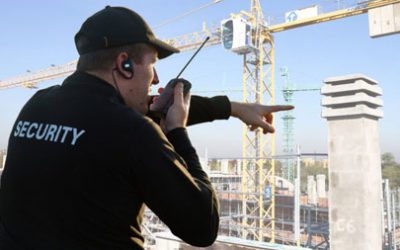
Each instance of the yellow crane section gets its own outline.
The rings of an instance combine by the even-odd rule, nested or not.
[[[391,4],[399,3],[400,0],[378,0],[374,1],[367,1],[359,3],[354,7],[321,14],[312,18],[302,19],[291,22],[262,27],[265,33],[274,33],[286,30],[318,23],[325,22],[366,13],[370,9],[385,6]],[[75,60],[64,65],[54,66],[41,70],[35,72],[31,72],[8,78],[0,81],[0,90],[17,87],[22,87],[35,88],[38,83],[53,79],[64,77],[70,74],[75,70],[77,61]],[[177,47],[183,51],[191,50],[199,46],[206,36],[210,36],[210,40],[205,46],[209,46],[215,45],[220,43],[220,28],[208,29],[204,27],[202,31],[192,33],[173,38],[167,39],[165,41]],[[251,16],[251,13],[241,12],[247,16]],[[221,1],[213,1],[217,3]]]
[[[268,32],[274,33],[286,30],[300,27],[325,22],[331,21],[344,18],[353,16],[363,14],[367,12],[371,9],[381,7],[392,4],[400,3],[400,0],[377,0],[375,1],[369,1],[361,2],[351,8],[343,9],[322,14],[320,14],[314,17],[307,18],[301,19],[295,21],[284,23],[279,24],[266,27],[265,31]]]
[[[4,80],[0,80],[0,90],[5,89],[17,87],[36,88],[36,84],[46,81],[59,78],[65,77],[71,74],[75,71],[77,63],[77,59],[68,63],[62,65],[54,66],[45,69],[27,73],[13,77]],[[205,27],[204,26],[202,31],[195,32],[184,35],[174,38],[170,39],[166,39],[165,41],[181,50],[182,52],[192,50],[198,48],[207,36],[211,37],[205,45],[205,47],[215,45],[220,43],[220,38],[219,29],[210,30]]]

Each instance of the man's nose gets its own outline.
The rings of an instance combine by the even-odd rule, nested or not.
[[[153,70],[154,74],[153,79],[151,83],[151,84],[155,85],[159,83],[159,79],[156,71],[154,67]]]

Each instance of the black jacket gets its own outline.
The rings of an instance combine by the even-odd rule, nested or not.
[[[143,243],[140,228],[145,203],[166,223],[174,234],[192,245],[203,246],[211,244],[216,238],[219,222],[217,199],[208,177],[201,168],[198,157],[183,127],[174,129],[165,136],[156,123],[126,106],[113,87],[100,79],[82,72],[76,72],[65,80],[61,86],[54,86],[37,92],[26,104],[19,115],[10,136],[6,164],[2,177],[0,193],[0,250],[15,249],[142,249]],[[226,97],[204,98],[192,96],[189,124],[229,118],[230,106]]]

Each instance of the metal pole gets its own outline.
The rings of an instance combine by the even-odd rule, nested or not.
[[[391,209],[393,220],[393,231],[392,235],[393,245],[394,250],[396,250],[397,246],[396,248],[396,218],[395,201],[395,194],[393,191],[391,194],[391,199],[392,205]]]
[[[398,211],[399,213],[400,196],[400,190],[398,187],[396,190],[394,201],[395,200],[394,212],[396,216],[395,225],[395,232],[396,248],[394,249],[397,249],[397,236],[396,229],[399,224],[398,219],[397,220],[399,214]]]
[[[294,223],[295,227],[294,229],[295,241],[297,246],[300,246],[300,176],[300,148],[298,144],[297,149],[297,157],[296,176],[295,183],[294,208]]]
[[[382,180],[383,191],[381,193],[381,215],[382,231],[382,238],[384,242],[385,240],[385,212],[384,205],[385,201],[384,198],[384,194],[386,189],[386,185],[385,180]]]
[[[389,249],[391,249],[392,241],[392,223],[391,208],[390,191],[389,180],[387,179],[385,179],[385,195],[386,207],[387,223],[387,227],[388,239]]]

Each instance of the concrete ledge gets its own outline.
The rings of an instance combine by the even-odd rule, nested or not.
[[[300,247],[260,241],[242,239],[235,237],[225,236],[219,235],[213,245],[209,247],[205,248],[189,247],[190,246],[174,235],[170,232],[158,232],[154,234],[156,241],[156,249],[170,250],[175,249],[231,249],[256,250],[311,250],[310,248]]]
[[[358,105],[354,107],[344,108],[323,108],[322,111],[321,115],[323,118],[346,117],[362,116],[376,118],[382,118],[384,114],[382,110],[378,109],[375,109],[371,108],[364,104],[358,104]]]
[[[327,96],[323,97],[321,101],[321,105],[327,107],[333,107],[339,105],[348,104],[346,105],[354,104],[355,107],[355,105],[365,103],[363,104],[368,104],[371,106],[382,107],[384,102],[380,99],[375,97],[372,97],[365,93],[361,92],[355,94],[351,96],[341,96],[337,97]]]
[[[363,80],[370,84],[375,85],[378,83],[377,81],[373,79],[362,74],[352,74],[350,75],[340,76],[334,77],[330,77],[324,80],[325,83],[334,85],[345,84],[357,81],[358,80]]]
[[[349,95],[353,94],[357,92],[364,92],[369,94],[373,96],[377,96],[382,95],[382,90],[379,86],[375,85],[372,85],[367,82],[363,80],[357,80],[357,81],[350,83],[346,84],[334,85],[328,84],[324,85],[321,89],[321,94],[324,95],[332,95],[336,94]]]

